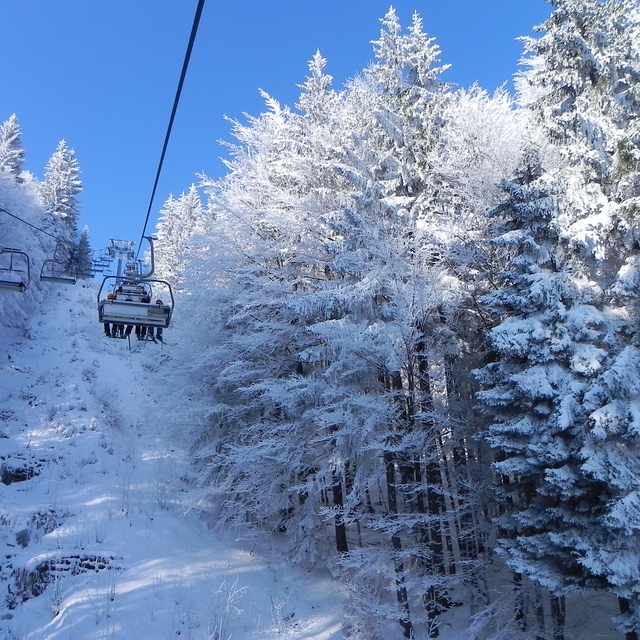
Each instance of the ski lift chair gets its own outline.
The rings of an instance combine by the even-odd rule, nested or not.
[[[111,264],[111,259],[107,254],[106,250],[94,250],[92,253],[92,261],[93,265],[103,269],[107,267]]]
[[[50,282],[60,284],[68,284],[72,285],[76,283],[77,279],[77,275],[69,273],[63,264],[53,259],[49,259],[44,261],[41,271],[40,280],[46,282]]]
[[[59,241],[56,246],[53,258],[45,260],[42,266],[40,276],[40,280],[44,282],[50,282],[58,284],[68,284],[72,285],[76,283],[78,274],[69,272],[62,257],[61,250],[63,243]]]
[[[30,262],[27,254],[19,250],[11,248],[0,247],[0,289],[10,291],[21,292],[25,291],[30,282]],[[8,259],[4,258],[6,253]],[[16,260],[18,264],[13,264]]]
[[[169,327],[174,304],[173,292],[169,283],[163,280],[147,279],[126,279],[121,276],[106,276],[98,293],[98,305],[99,321],[104,324],[119,324],[159,328],[163,329]],[[154,284],[168,294],[170,302],[166,303],[154,295],[153,288]],[[108,294],[103,297],[103,291],[110,280],[114,282]]]

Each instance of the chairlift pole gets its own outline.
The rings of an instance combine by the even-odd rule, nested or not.
[[[129,261],[134,259],[134,252],[133,247],[135,243],[133,241],[125,240],[110,239],[111,245],[108,249],[109,256],[114,259],[118,259],[116,275],[117,279],[116,283],[120,281],[123,273],[123,263],[125,260]]]

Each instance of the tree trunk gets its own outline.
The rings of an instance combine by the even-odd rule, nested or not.
[[[420,392],[420,409],[425,416],[424,421],[426,429],[431,430],[433,439],[432,456],[425,465],[424,474],[426,489],[421,495],[422,505],[428,515],[428,527],[424,529],[422,542],[430,549],[430,567],[433,578],[444,584],[446,577],[444,542],[445,534],[441,523],[446,511],[441,464],[442,444],[436,431],[432,415],[434,407],[430,376],[428,371],[429,363],[426,353],[426,345],[422,342],[417,345],[418,355],[418,384]],[[453,606],[446,590],[439,583],[429,588],[423,596],[423,601],[428,617],[429,638],[439,637],[437,617]],[[422,497],[425,493],[426,500]]]
[[[336,515],[335,520],[335,526],[336,546],[338,553],[344,553],[349,552],[345,525],[341,515]],[[334,483],[332,487],[333,501],[334,506],[342,509],[344,505],[343,500],[342,479],[336,474],[334,474],[333,481]]]
[[[401,558],[402,545],[399,536],[391,535],[391,542],[394,558],[394,567],[397,599],[399,606],[401,616],[399,622],[403,629],[405,638],[412,638],[414,637],[409,608],[407,591],[405,583],[405,571],[403,562]],[[389,452],[384,452],[383,456],[385,465],[388,502],[389,512],[394,515],[398,514],[395,472],[395,456]]]
[[[564,640],[564,632],[566,617],[565,599],[564,596],[554,596],[552,595],[550,600],[553,635],[553,640]]]
[[[527,626],[526,623],[526,615],[524,594],[523,585],[523,577],[521,573],[513,573],[514,593],[514,618],[520,630],[525,631]]]
[[[534,587],[535,606],[537,625],[538,632],[535,640],[546,640],[546,629],[544,611],[542,588],[536,583]]]
[[[619,597],[618,600],[620,612],[621,614],[625,614],[629,612],[630,608],[630,604],[629,600],[625,598]],[[636,629],[626,632],[625,636],[625,640],[638,640],[638,635]]]

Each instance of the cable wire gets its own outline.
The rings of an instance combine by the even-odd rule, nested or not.
[[[137,259],[145,235],[153,204],[165,156],[182,90],[198,28],[205,0],[198,0],[198,4],[196,10],[189,40],[183,63],[182,69],[178,84],[161,154],[148,208],[146,215],[136,258]]]
[[[34,225],[14,214],[1,207],[0,208],[0,212],[6,213],[8,215],[20,221],[38,231],[53,238],[59,242],[61,239],[48,232]]]

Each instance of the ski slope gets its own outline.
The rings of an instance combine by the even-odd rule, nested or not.
[[[192,485],[186,454],[155,406],[156,394],[171,395],[171,389],[158,389],[157,368],[171,366],[171,350],[179,348],[170,329],[165,333],[169,345],[140,342],[106,338],[97,320],[95,283],[56,287],[24,331],[0,327],[0,546],[3,556],[0,572],[0,637],[9,640],[43,640],[270,639],[341,640],[342,595],[339,587],[326,572],[288,567],[278,549],[278,539],[248,540],[233,532],[214,531],[202,513],[189,508]]]

